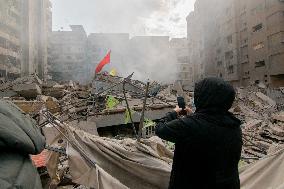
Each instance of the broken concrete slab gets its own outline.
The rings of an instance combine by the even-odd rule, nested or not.
[[[273,127],[270,128],[272,134],[273,134],[279,137],[284,137],[284,132],[283,128],[275,124],[274,123]]]
[[[36,98],[37,96],[42,94],[41,88],[36,84],[34,83],[30,83],[32,84],[19,84],[15,85],[12,87],[13,91],[14,91],[23,97],[27,98],[28,99]]]
[[[243,127],[247,129],[252,129],[258,127],[260,127],[262,122],[264,122],[262,120],[254,119],[252,120],[251,120],[244,124]]]
[[[54,114],[55,113],[61,112],[60,111],[61,109],[59,103],[57,99],[49,96],[48,96],[41,95],[37,97],[37,100],[40,101],[44,102],[46,107],[50,112]]]
[[[93,135],[99,136],[96,125],[96,123],[92,121],[88,121],[88,120],[86,121],[73,121],[68,123],[68,125],[72,126],[72,127],[80,129]]]
[[[280,122],[284,122],[284,112],[279,112],[279,113],[272,116],[273,120],[280,121]]]
[[[260,92],[257,92],[256,95],[259,99],[260,97],[260,99],[268,104],[273,107],[276,106],[276,102],[269,97],[264,94]]]
[[[44,102],[36,101],[32,101],[18,100],[14,100],[13,103],[19,107],[22,111],[28,114],[38,114],[45,106]]]
[[[45,88],[51,88],[57,85],[60,85],[58,83],[54,81],[49,80],[47,81],[44,83],[43,83],[42,87]]]
[[[50,96],[58,99],[63,97],[66,93],[66,91],[65,90],[61,88],[54,87],[52,88],[44,88],[42,89],[42,93],[47,96]]]
[[[0,97],[3,97],[1,98],[6,97],[14,97],[18,95],[18,93],[17,93],[12,90],[7,90],[3,92],[1,90],[0,93]]]

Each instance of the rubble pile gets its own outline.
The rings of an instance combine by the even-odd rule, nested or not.
[[[265,90],[256,86],[252,86],[245,89],[240,87],[237,91],[237,97],[232,109],[231,110],[243,123],[242,127],[243,133],[243,143],[244,141],[243,151],[242,155],[245,161],[249,163],[254,161],[267,155],[274,151],[277,147],[281,147],[284,142],[283,134],[284,128],[284,116],[283,112],[279,111],[279,107],[276,102],[269,97],[265,94]]]
[[[104,137],[105,142],[125,143],[125,149],[130,148],[130,138],[134,138],[139,127],[139,124],[144,124],[142,136],[146,138],[152,137],[154,133],[155,120],[158,120],[177,105],[176,96],[183,96],[187,104],[191,104],[193,99],[193,93],[183,91],[182,87],[178,85],[163,85],[156,82],[149,83],[149,89],[147,84],[136,80],[132,80],[130,76],[125,78],[107,75],[98,75],[91,85],[84,86],[74,82],[59,83],[52,81],[43,82],[35,75],[18,79],[12,82],[1,84],[0,89],[0,98],[4,98],[10,100],[26,113],[30,114],[38,123],[43,129],[47,140],[47,144],[45,154],[48,150],[48,155],[45,155],[46,160],[46,166],[41,163],[45,171],[41,171],[42,175],[47,175],[46,167],[49,173],[48,181],[56,186],[62,183],[72,184],[71,177],[68,167],[68,158],[66,154],[67,142],[71,143],[64,137],[66,133],[64,128],[72,128],[85,132],[86,138],[90,138],[93,140],[101,140],[98,137],[98,129],[114,126],[122,130],[129,126],[129,133],[122,135],[118,135],[113,130],[111,135],[102,135],[114,139],[110,140]],[[230,111],[242,121],[243,139],[244,144],[242,157],[245,162],[250,163],[276,151],[279,148],[283,147],[284,139],[284,114],[282,101],[283,97],[282,89],[271,91],[259,86],[251,86],[247,88],[238,88],[236,100]],[[174,144],[166,143],[172,151],[174,148]],[[272,93],[278,99],[275,101],[270,98]],[[63,125],[62,128],[54,128]],[[154,145],[150,140],[149,144]],[[134,146],[141,150],[139,146]],[[146,94],[146,88],[149,92]],[[152,150],[149,154],[153,154]]]

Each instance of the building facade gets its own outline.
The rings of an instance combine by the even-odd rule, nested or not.
[[[47,46],[48,36],[51,32],[51,4],[49,0],[28,0],[24,1],[18,0],[0,1],[0,74],[0,78],[5,79],[14,79],[18,77],[35,73],[37,73],[43,80],[46,73],[47,57]]]
[[[48,54],[48,73],[52,78],[53,80],[58,81],[66,81],[71,80],[83,82],[87,81],[88,73],[89,73],[87,63],[87,35],[82,25],[70,25],[71,31],[53,31],[51,37]]]
[[[261,82],[273,87],[284,86],[284,47],[283,38],[284,16],[284,4],[283,0],[229,0],[225,1],[219,0],[197,0],[195,4],[195,10],[187,18],[190,61],[194,63],[194,69],[195,81],[204,77],[211,76],[221,77],[230,82],[236,86],[247,86],[253,83],[257,83]]]
[[[21,72],[21,31],[20,33],[21,27],[21,5],[19,0],[17,1],[0,1],[0,80],[13,79],[20,76]]]
[[[176,78],[177,82],[180,82],[184,89],[192,90],[193,82],[193,66],[189,61],[189,56],[188,51],[189,53],[188,46],[188,42],[186,38],[173,38],[172,40],[171,38],[170,45],[171,51],[175,52],[174,53],[175,58],[176,62],[177,70]]]
[[[21,42],[22,46],[21,51],[22,49],[21,57],[22,55],[21,62],[21,69],[22,75],[29,75],[34,73],[38,74],[40,78],[45,79],[47,72],[47,53],[48,43],[49,37],[52,31],[52,15],[51,10],[52,6],[50,0],[27,0],[22,2],[22,15]]]

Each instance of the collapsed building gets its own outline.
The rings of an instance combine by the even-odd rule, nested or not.
[[[125,78],[102,74],[98,74],[91,85],[80,85],[74,82],[58,83],[53,81],[43,82],[35,75],[18,79],[0,86],[1,97],[14,103],[35,120],[42,129],[46,137],[47,143],[46,150],[39,155],[32,157],[41,175],[43,185],[50,186],[79,186],[83,188],[166,188],[170,174],[174,145],[156,138],[154,133],[155,121],[160,119],[175,107],[177,95],[186,97],[187,105],[191,103],[193,94],[182,90],[182,86],[168,85],[162,85],[156,82],[147,83],[131,79],[133,74]],[[271,92],[262,85],[254,85],[247,88],[238,88],[236,100],[231,110],[236,116],[242,120],[243,140],[244,144],[241,164],[249,164],[250,167],[263,162],[265,158],[283,148],[284,134],[283,94],[283,90],[279,88],[276,101],[267,96]],[[251,178],[245,171],[241,174],[241,178],[245,178],[247,184]]]

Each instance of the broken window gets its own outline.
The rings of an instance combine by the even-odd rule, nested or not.
[[[217,64],[217,66],[221,66],[223,64],[222,61],[218,61]]]
[[[261,61],[259,61],[255,62],[255,68],[262,67],[266,66],[265,65],[265,61],[263,60]]]
[[[249,73],[251,72],[247,71],[243,73],[246,75],[244,76],[249,76],[251,74]]]
[[[253,32],[255,32],[259,31],[263,28],[263,24],[261,23],[253,27]]]
[[[228,74],[230,74],[234,73],[234,66],[232,65],[231,64],[228,68]]]
[[[254,50],[258,50],[264,48],[264,43],[263,42],[259,42],[261,43],[254,44],[253,47]]]

